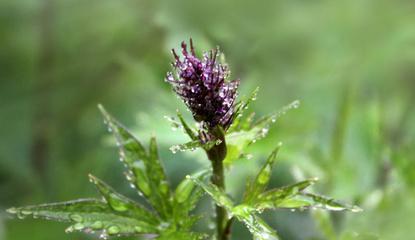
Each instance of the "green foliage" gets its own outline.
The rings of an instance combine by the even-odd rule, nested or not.
[[[191,215],[190,211],[193,210],[202,194],[201,189],[188,179],[184,179],[178,186],[173,193],[167,181],[166,175],[161,164],[155,138],[151,137],[148,152],[136,137],[116,120],[100,105],[99,108],[103,115],[109,131],[113,133],[119,150],[120,158],[127,168],[126,176],[138,193],[145,198],[152,207],[153,211],[122,195],[101,180],[89,174],[89,179],[97,188],[104,200],[89,199],[16,208],[12,208],[7,211],[21,218],[28,216],[50,220],[70,222],[74,224],[67,228],[66,232],[81,231],[88,233],[100,232],[100,237],[113,236],[137,236],[144,235],[159,239],[188,239],[195,240],[204,238],[203,234],[192,232],[191,228],[199,217]],[[202,180],[207,177],[209,171],[202,171],[191,175],[196,179]]]
[[[31,216],[34,218],[41,218],[49,220],[70,222],[74,224],[67,228],[66,232],[81,231],[91,232],[94,231],[102,231],[103,236],[110,235],[128,235],[150,233],[155,233],[159,232],[157,225],[146,222],[142,220],[140,215],[137,219],[119,211],[113,210],[109,204],[103,201],[92,199],[82,199],[68,202],[48,204],[18,208],[12,208],[7,211],[10,213],[16,214],[20,218]]]
[[[255,240],[279,240],[278,234],[257,215],[268,209],[288,208],[293,210],[300,209],[318,208],[335,211],[347,210],[358,212],[360,208],[343,204],[329,198],[304,191],[316,182],[316,179],[306,180],[287,186],[266,191],[281,143],[275,149],[266,160],[263,166],[252,181],[248,182],[242,203],[237,205],[219,186],[204,182],[210,171],[203,170],[187,177],[172,191],[168,182],[166,174],[161,163],[155,137],[151,137],[148,151],[131,132],[111,116],[100,104],[99,107],[109,131],[114,135],[119,151],[120,159],[125,165],[127,169],[126,175],[127,179],[140,195],[146,199],[151,206],[151,210],[122,195],[101,180],[89,174],[90,179],[105,200],[82,200],[9,209],[9,213],[15,214],[21,218],[28,216],[38,217],[58,221],[67,221],[74,224],[67,228],[67,232],[80,231],[89,232],[100,232],[103,237],[115,235],[119,236],[144,235],[159,239],[203,239],[205,235],[198,233],[192,232],[192,227],[200,217],[191,215],[192,211],[204,192],[211,196],[215,203],[226,211],[228,216],[227,223],[230,227],[232,219],[236,219],[244,224],[252,234]],[[250,102],[256,98],[257,89],[248,100],[240,102],[237,109],[238,116],[228,135],[242,139],[245,143],[240,146],[240,154],[249,144],[266,135],[270,124],[289,109],[299,107],[297,102],[292,103],[279,112],[260,119],[252,124],[252,114],[242,120],[242,114]],[[207,151],[220,144],[218,140],[202,143],[179,113],[179,122],[169,118],[174,126],[181,127],[184,131],[193,141],[176,147],[183,151],[199,147]]]
[[[362,210],[356,206],[350,206],[339,202],[327,197],[305,192],[306,189],[315,183],[318,179],[305,180],[288,186],[272,189],[265,192],[271,176],[272,168],[281,145],[281,143],[271,154],[252,182],[247,183],[246,191],[242,203],[237,205],[220,189],[216,186],[210,183],[205,183],[191,176],[187,176],[191,179],[204,190],[207,194],[211,196],[215,203],[225,208],[230,214],[230,216],[244,223],[255,239],[262,240],[266,240],[279,239],[275,230],[268,226],[257,214],[267,209],[287,208],[293,210],[299,209],[302,210],[310,208],[320,208],[333,211],[339,211],[348,210],[354,212],[358,212]]]
[[[227,133],[226,139],[227,139],[228,154],[224,161],[225,165],[229,167],[232,165],[234,161],[240,158],[246,157],[245,149],[253,143],[267,136],[270,126],[278,120],[283,115],[292,109],[298,108],[301,103],[297,100],[287,105],[277,112],[260,118],[254,122],[255,113],[253,112],[245,116],[244,114],[251,102],[256,100],[259,89],[257,87],[246,100],[238,102],[236,110],[237,114],[234,122]]]

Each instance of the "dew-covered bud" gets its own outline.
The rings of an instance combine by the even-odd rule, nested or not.
[[[183,59],[178,56],[173,48],[172,52],[175,59],[172,64],[174,68],[172,72],[167,72],[166,81],[172,84],[175,91],[182,99],[191,111],[195,120],[202,123],[211,130],[218,126],[225,130],[231,125],[235,112],[234,105],[237,95],[237,91],[239,84],[239,80],[228,81],[230,73],[227,65],[219,61],[220,52],[218,48],[204,53],[202,59],[197,58],[192,41],[190,38],[190,53],[185,42],[181,44]]]

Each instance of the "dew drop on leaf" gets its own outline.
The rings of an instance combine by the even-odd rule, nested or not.
[[[16,214],[18,212],[16,208],[11,208],[6,211],[11,214]]]
[[[142,232],[142,228],[139,226],[135,226],[134,228],[135,232],[140,233]]]
[[[90,227],[94,229],[101,229],[103,227],[103,223],[101,221],[97,221],[93,223],[92,223]]]
[[[21,210],[21,214],[25,215],[29,215],[32,214],[32,211],[26,210]]]
[[[73,225],[73,229],[78,230],[82,230],[85,226],[81,223],[75,223],[77,224]]]
[[[111,207],[116,211],[120,212],[124,212],[124,211],[128,210],[128,206],[123,202],[119,200],[118,196],[117,196],[114,194],[110,194],[110,196],[108,200]]]
[[[81,216],[77,214],[72,214],[69,216],[72,221],[78,222],[82,222],[83,220],[82,216]]]
[[[107,230],[109,235],[114,235],[119,233],[120,232],[120,228],[119,227],[114,225],[115,226],[110,226]]]

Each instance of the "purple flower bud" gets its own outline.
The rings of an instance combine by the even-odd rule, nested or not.
[[[223,64],[218,61],[219,49],[211,50],[204,53],[202,59],[197,58],[193,46],[192,39],[190,39],[190,53],[185,42],[181,44],[183,59],[178,56],[173,48],[172,52],[175,60],[172,64],[175,71],[167,72],[166,81],[172,84],[176,93],[180,96],[191,111],[195,120],[207,125],[210,129],[219,125],[225,130],[231,125],[235,112],[234,105],[237,95],[237,91],[239,84],[239,80],[228,81],[230,73],[227,65]]]

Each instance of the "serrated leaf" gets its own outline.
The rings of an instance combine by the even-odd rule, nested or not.
[[[158,240],[201,240],[206,238],[207,237],[206,234],[192,232],[176,231],[172,231],[174,232],[169,232],[161,234],[157,239]]]
[[[127,174],[127,178],[146,198],[163,219],[167,219],[172,212],[170,200],[170,197],[167,197],[170,193],[165,174],[157,153],[157,148],[154,137],[150,140],[150,154],[146,153],[145,149],[138,139],[126,128],[116,120],[105,110],[103,106],[98,106],[104,117],[106,123],[109,129],[113,133],[120,150],[120,158],[126,165],[129,170]]]
[[[285,208],[283,204],[286,203],[295,196],[308,187],[314,184],[318,180],[314,178],[315,179],[310,179],[306,180],[287,186],[270,190],[256,196],[252,203],[258,211],[263,211],[261,210],[265,209]]]
[[[149,180],[154,192],[158,195],[160,203],[163,207],[164,211],[167,215],[172,211],[171,196],[170,187],[164,170],[161,164],[160,158],[159,158],[157,145],[155,136],[150,139],[149,156],[149,163],[146,167]]]
[[[215,185],[211,183],[206,183],[198,179],[191,176],[186,176],[190,179],[203,189],[206,193],[210,195],[216,204],[224,208],[228,211],[231,211],[234,205],[232,200],[221,190]]]
[[[196,178],[189,176],[189,178],[204,189],[204,191],[210,195],[216,204],[226,209],[231,215],[231,216],[236,218],[240,221],[244,223],[252,234],[254,235],[254,239],[263,240],[277,240],[279,239],[276,232],[264,222],[264,221],[254,214],[256,210],[251,206],[244,204],[238,205],[234,207],[232,200],[221,190],[216,186],[210,183],[205,183]]]
[[[277,154],[282,144],[280,143],[274,150],[267,159],[264,165],[260,170],[255,178],[252,182],[248,182],[247,188],[245,193],[244,202],[251,204],[252,201],[267,188],[269,181],[271,177],[272,169],[277,156]]]
[[[206,193],[210,195],[216,204],[226,209],[231,216],[236,218],[240,221],[244,223],[252,234],[254,235],[255,239],[262,240],[278,240],[276,232],[265,223],[265,222],[253,213],[257,210],[246,204],[238,205],[234,207],[232,200],[220,189],[215,185],[211,183],[205,183],[194,177],[187,176],[198,185],[202,187]]]
[[[194,209],[197,203],[203,194],[203,189],[195,184],[197,183],[186,177],[177,187],[175,191],[175,205],[174,209],[176,222],[185,229],[190,227],[200,218],[197,216],[189,216],[189,212]],[[203,170],[191,175],[194,178],[196,178],[202,181],[207,177],[211,170]]]
[[[196,183],[190,178],[196,178],[200,180],[201,182],[210,172],[210,170],[202,170],[198,172],[191,175],[191,177],[187,177],[181,182],[180,182],[175,191],[175,196],[176,202],[180,204],[184,203],[188,203],[196,186]]]
[[[147,222],[152,223],[156,225],[160,223],[159,218],[155,216],[148,210],[134,201],[118,193],[112,188],[104,182],[93,175],[89,175],[90,181],[95,184],[98,190],[104,198],[109,206],[110,206],[112,210],[128,215],[137,219],[141,219]]]
[[[227,132],[226,138],[227,146],[231,151],[225,158],[224,163],[226,166],[230,166],[232,163],[243,155],[246,148],[251,144],[263,138],[268,134],[271,124],[275,123],[277,119],[283,115],[287,112],[292,109],[298,108],[300,103],[297,100],[285,106],[279,111],[277,113],[271,114],[261,118],[253,123],[246,124],[247,127],[242,129],[240,127]],[[253,119],[248,118],[250,122]]]
[[[199,140],[193,140],[195,141],[186,142],[188,143],[174,145],[170,147],[170,151],[173,153],[189,151],[194,151],[198,148],[201,148],[207,151],[209,150],[213,147],[220,144],[223,141],[219,140],[214,140],[203,143]]]
[[[198,139],[197,135],[191,127],[189,127],[189,126],[184,119],[182,115],[179,111],[177,111],[177,115],[183,128],[183,129],[187,135],[192,139],[190,140],[196,140]]]
[[[240,130],[245,124],[246,126],[246,120],[248,119],[243,119],[243,115],[246,110],[251,102],[256,100],[257,94],[259,90],[259,86],[252,91],[252,92],[248,98],[239,102],[235,104],[235,110],[233,122],[228,131],[231,132]]]
[[[341,203],[331,198],[319,195],[308,193],[302,191],[316,182],[316,179],[310,179],[285,187],[271,190],[259,195],[255,202],[255,206],[257,210],[284,208],[295,209],[300,208],[298,209],[319,208],[334,211],[348,210],[354,212],[358,212],[362,210],[359,207]]]
[[[244,214],[235,214],[234,216],[245,225],[254,237],[255,240],[278,240],[279,238],[276,231],[273,229],[268,225],[260,218],[256,215],[252,213],[248,213]]]
[[[31,216],[35,218],[41,218],[49,220],[72,222],[76,224],[70,226],[67,230],[68,232],[85,230],[90,229],[96,231],[102,231],[109,235],[133,235],[147,233],[156,234],[158,231],[156,226],[150,224],[140,220],[123,215],[119,215],[108,206],[108,204],[102,201],[94,199],[83,199],[79,200],[57,203],[46,204],[9,209],[8,212],[16,215],[20,218]]]
[[[315,208],[319,208],[332,211],[346,211],[344,210],[355,212],[359,212],[363,210],[357,206],[354,206],[338,202],[338,201],[328,197],[309,193],[299,193],[286,199],[278,204],[278,208],[290,208],[292,209],[297,208],[304,209]]]

